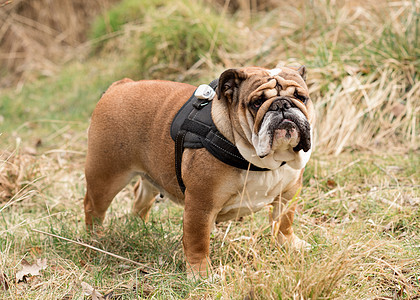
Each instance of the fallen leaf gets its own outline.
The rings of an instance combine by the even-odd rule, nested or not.
[[[39,271],[42,270],[46,269],[47,265],[47,259],[46,258],[42,259],[37,259],[37,262],[31,265],[24,258],[21,263],[22,266],[22,270],[17,272],[16,275],[16,282],[24,281],[26,276],[38,276],[40,275]]]
[[[64,295],[61,299],[62,300],[72,300],[73,298],[73,294],[67,293],[69,294]]]
[[[142,292],[144,296],[148,296],[152,294],[153,292],[154,294],[155,289],[154,287],[149,284],[148,284],[144,282],[142,284],[141,282],[141,287],[140,289]],[[134,285],[133,290],[136,290],[136,288]]]
[[[7,290],[9,289],[8,278],[6,274],[4,273],[0,273],[0,290]]]
[[[331,189],[335,188],[337,185],[337,184],[334,180],[330,179],[328,179],[327,182],[327,187]]]
[[[42,142],[41,138],[38,138],[35,144],[36,149],[37,148],[41,146],[42,146]]]
[[[91,296],[92,298],[92,300],[105,300],[104,296],[92,287],[92,286],[85,282],[82,282],[81,284],[83,291],[86,296]]]
[[[22,148],[23,152],[23,153],[31,155],[33,155],[33,156],[37,154],[37,150],[33,147],[27,146]]]
[[[349,204],[348,211],[350,213],[352,213],[357,211],[359,207],[358,203],[356,202],[352,202]]]
[[[82,267],[85,267],[87,263],[86,262],[85,260],[81,259],[79,259],[79,262]]]
[[[386,166],[385,168],[388,172],[392,173],[396,173],[400,172],[404,170],[405,169],[399,166]]]
[[[108,300],[97,291],[95,290],[93,290],[92,296],[92,300]]]
[[[38,286],[43,284],[43,279],[39,276],[25,276],[25,278],[23,282],[21,282],[29,286],[34,287],[38,287]]]
[[[409,204],[413,206],[420,205],[420,197],[415,197],[417,198],[409,198],[408,200]]]
[[[406,106],[404,104],[400,103],[396,103],[392,108],[392,112],[395,117],[397,117],[403,114],[406,110]]]
[[[251,300],[255,299],[255,294],[253,289],[251,287],[251,289],[248,293],[244,298],[244,300]]]
[[[38,256],[42,253],[42,249],[40,247],[34,246],[36,247],[32,247],[31,250],[31,254],[36,257],[37,256]]]

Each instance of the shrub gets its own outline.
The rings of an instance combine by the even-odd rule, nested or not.
[[[90,35],[92,39],[102,39],[105,35],[121,30],[124,24],[131,22],[140,21],[143,19],[149,9],[158,7],[166,2],[162,0],[144,0],[140,1],[136,0],[125,0],[120,2],[112,8],[102,14],[101,16],[97,17],[92,26]]]
[[[184,0],[172,0],[168,1],[152,0],[142,1],[140,5],[137,1],[127,0],[122,2],[96,21],[92,31],[95,38],[120,30],[120,38],[108,40],[108,46],[112,52],[118,47],[135,61],[135,65],[129,66],[135,70],[127,70],[127,74],[133,74],[148,77],[171,78],[171,74],[181,74],[196,64],[200,65],[207,60],[212,63],[219,63],[222,59],[223,53],[232,51],[240,40],[236,24],[232,20],[232,16],[227,17],[212,7],[200,1]]]

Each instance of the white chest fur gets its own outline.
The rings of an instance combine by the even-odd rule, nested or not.
[[[242,216],[248,215],[261,209],[265,206],[273,202],[276,197],[291,183],[296,181],[300,173],[300,170],[293,169],[286,164],[284,166],[272,171],[258,172],[260,171],[250,171],[247,175],[247,171],[243,171],[240,176],[241,188],[228,200],[223,208],[217,216],[217,221],[224,221],[241,217]]]

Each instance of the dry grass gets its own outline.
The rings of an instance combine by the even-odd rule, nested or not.
[[[387,147],[398,144],[414,149],[418,148],[418,137],[420,109],[418,102],[420,95],[419,73],[420,67],[420,48],[418,47],[420,2],[416,1],[403,1],[394,3],[371,1],[364,2],[352,1],[330,1],[320,0],[309,3],[299,2],[294,6],[282,7],[271,12],[270,16],[262,19],[257,26],[262,29],[252,32],[251,44],[259,46],[250,50],[238,60],[243,64],[254,59],[257,65],[274,66],[280,61],[285,65],[296,62],[305,63],[309,68],[309,84],[311,97],[315,101],[318,113],[318,130],[324,134],[319,137],[317,144],[320,151],[337,155],[346,148],[359,149],[371,149],[381,145]],[[290,58],[284,60],[284,54]]]
[[[0,9],[0,51],[1,73],[9,72],[9,76],[0,80],[0,85],[9,86],[17,82],[35,78],[40,75],[49,76],[57,73],[59,69],[58,62],[62,63],[74,58],[79,46],[86,40],[86,34],[93,18],[117,0],[95,0],[91,1],[75,0],[52,1],[48,0],[31,1],[27,0],[14,0],[12,1],[2,1]]]
[[[273,0],[205,0],[208,2],[214,4],[214,3],[222,7],[227,7],[232,12],[238,12],[248,14],[248,18],[252,13],[256,13],[259,11],[266,11],[270,10],[280,6],[280,2]]]
[[[232,15],[223,7],[214,19],[222,23],[219,27],[205,26],[201,18],[193,18],[195,8],[181,15],[178,8],[187,5],[189,0],[173,1],[172,10],[159,6],[150,8],[149,18],[124,23],[114,35],[108,35],[101,51],[82,63],[72,62],[54,77],[23,86],[21,91],[3,89],[0,99],[0,161],[0,298],[15,299],[82,299],[88,285],[105,295],[112,291],[115,298],[194,299],[418,299],[420,295],[420,219],[419,100],[420,96],[418,30],[420,5],[418,1],[297,1],[292,5],[281,4],[268,11],[254,9],[259,1],[236,1],[251,8],[238,10]],[[146,73],[152,77],[179,79],[196,84],[210,81],[226,68],[245,65],[275,66],[279,61],[284,64],[305,63],[309,70],[309,85],[318,115],[317,147],[306,169],[295,229],[298,235],[314,245],[310,252],[291,252],[274,246],[265,210],[241,221],[219,224],[211,237],[211,254],[215,273],[221,277],[218,281],[193,283],[186,279],[182,245],[182,209],[166,201],[157,203],[147,224],[129,214],[133,196],[132,186],[128,186],[115,199],[107,216],[104,236],[87,235],[84,228],[82,204],[85,189],[83,166],[89,115],[100,94],[110,82],[125,76],[140,78]],[[191,50],[197,58],[185,64],[185,51],[174,42],[190,38],[197,34],[210,32],[210,46]],[[47,268],[38,276],[27,276],[26,282],[15,282],[15,275],[22,267],[21,261],[35,262],[39,258],[47,258]],[[198,24],[193,30],[165,31],[158,24],[159,16],[177,24],[187,18]],[[149,54],[139,59],[139,49],[151,29],[161,38],[148,45]],[[142,263],[142,267],[83,246],[85,244]],[[149,69],[142,69],[149,59],[172,51]],[[40,42],[39,61],[49,60],[49,51]],[[47,232],[78,242],[73,243],[35,232],[31,229]],[[58,43],[60,36],[52,32],[44,37]],[[33,7],[42,2],[13,1],[17,8],[20,2]],[[214,16],[215,9],[206,8],[206,17]],[[227,44],[225,38],[232,39],[233,47],[214,46]],[[72,43],[59,41],[68,49],[75,48]],[[25,26],[14,20],[13,25],[23,30]],[[38,35],[29,28],[25,36]],[[218,30],[227,30],[228,34],[215,34]],[[88,5],[101,4],[99,0]]]
[[[417,47],[420,3],[414,1],[388,2],[329,1],[319,0],[312,2],[298,1],[292,6],[280,6],[268,12],[253,13],[251,20],[246,17],[248,10],[237,12],[232,18],[238,21],[234,25],[230,19],[223,23],[215,17],[217,26],[202,18],[197,10],[181,8],[188,20],[194,19],[185,32],[178,22],[188,22],[177,14],[180,6],[175,5],[166,16],[166,7],[160,7],[147,19],[139,24],[133,22],[122,28],[120,34],[109,41],[108,51],[117,49],[137,63],[137,68],[125,71],[125,75],[140,78],[163,78],[180,81],[201,82],[210,81],[226,68],[247,65],[256,65],[271,68],[279,64],[306,64],[309,69],[308,83],[318,114],[318,131],[323,133],[316,143],[320,152],[337,155],[345,149],[369,150],[378,147],[388,147],[418,149],[418,140],[420,107],[417,102],[420,97],[420,47]],[[184,46],[191,40],[195,40],[202,35],[202,45],[197,49]],[[195,28],[195,23],[203,24],[213,29]],[[177,31],[165,31],[164,27],[181,28]],[[182,3],[181,7],[191,5],[187,1]],[[127,43],[136,46],[127,50]],[[212,11],[206,11],[207,18]],[[222,15],[226,14],[226,10],[222,10]],[[235,35],[236,39],[228,38]]]
[[[19,201],[26,199],[33,191],[35,187],[33,179],[38,177],[37,175],[39,170],[34,156],[26,154],[18,155],[15,153],[10,153],[6,152],[1,154],[0,159],[0,203],[7,203],[4,208],[13,203]]]
[[[362,299],[378,297],[394,297],[398,299],[413,299],[420,292],[419,227],[420,191],[416,182],[418,159],[412,153],[407,161],[403,156],[360,154],[354,160],[354,155],[342,154],[336,158],[316,155],[310,163],[307,172],[295,229],[298,235],[315,246],[310,252],[293,252],[276,248],[272,240],[266,211],[247,217],[241,222],[220,223],[211,238],[211,252],[215,273],[220,276],[220,281],[193,283],[186,280],[181,240],[182,236],[182,209],[166,201],[157,203],[147,224],[129,214],[133,196],[132,186],[127,187],[113,203],[107,217],[104,236],[88,236],[84,230],[82,206],[83,189],[83,155],[59,151],[37,157],[41,172],[37,174],[39,186],[31,196],[3,207],[2,229],[0,270],[9,278],[9,290],[2,292],[13,299],[30,299],[38,297],[45,299],[67,298],[76,300],[83,295],[82,282],[88,283],[104,295],[111,291],[125,299],[142,296],[163,299],[194,298],[223,299],[243,299],[247,296],[253,299]],[[30,264],[40,257],[48,259],[48,268],[38,276],[28,277],[27,282],[15,283],[12,278],[20,268],[20,259],[25,258]],[[120,256],[142,263],[141,267],[79,245],[33,232],[32,228],[48,232],[102,249]],[[150,274],[142,273],[145,268]]]

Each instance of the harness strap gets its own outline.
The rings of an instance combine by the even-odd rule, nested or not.
[[[254,171],[267,171],[271,169],[261,168],[250,163],[242,156],[236,146],[226,139],[217,129],[211,118],[211,100],[201,99],[197,99],[193,94],[180,110],[175,117],[171,127],[171,135],[175,143],[175,164],[177,180],[182,193],[185,193],[186,188],[182,178],[182,157],[185,147],[191,147],[186,145],[191,137],[195,135],[199,139],[198,146],[195,143],[193,148],[205,148],[214,156],[221,161],[227,164],[240,169]],[[214,80],[209,84],[214,90],[219,82],[218,81]],[[204,119],[196,118],[197,115],[206,116]],[[191,105],[191,109],[186,109],[187,105]],[[285,163],[284,161],[281,165],[282,167]],[[207,113],[202,114],[205,110]]]
[[[175,143],[175,163],[177,180],[182,193],[185,193],[186,188],[182,179],[182,174],[181,170],[182,162],[182,156],[184,149],[184,140],[187,133],[187,131],[185,130],[181,130],[177,133]]]
[[[206,126],[206,125],[198,121],[190,119],[185,119],[185,120],[182,126],[181,125],[181,130],[185,130],[196,134],[203,137],[206,137],[207,135],[212,129],[210,126]]]
[[[211,127],[207,126],[202,123],[186,118],[183,123],[175,138],[175,161],[176,173],[178,184],[183,194],[185,193],[186,188],[182,178],[182,156],[185,148],[184,145],[185,138],[188,132],[192,132],[197,134],[201,136],[205,136],[211,131]],[[208,104],[209,100],[200,101],[200,99],[195,99],[194,93],[187,102],[187,103],[192,100],[197,100],[193,103],[193,107],[198,110],[199,110]],[[208,85],[214,89],[216,88],[218,83],[218,79],[215,79]]]

